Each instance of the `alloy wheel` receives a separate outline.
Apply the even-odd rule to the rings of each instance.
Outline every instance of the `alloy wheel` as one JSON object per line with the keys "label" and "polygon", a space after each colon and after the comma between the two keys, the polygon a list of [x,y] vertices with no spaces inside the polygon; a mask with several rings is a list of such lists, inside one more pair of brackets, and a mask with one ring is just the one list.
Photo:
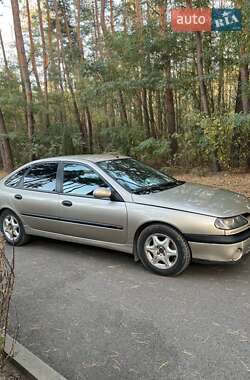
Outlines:
{"label": "alloy wheel", "polygon": [[174,266],[178,258],[178,250],[176,245],[174,241],[168,236],[164,234],[156,233],[149,236],[146,240],[144,245],[144,249],[147,257],[150,263],[154,266],[159,269],[168,269]]}
{"label": "alloy wheel", "polygon": [[15,242],[20,236],[21,231],[20,230],[20,226],[18,220],[12,215],[6,215],[3,221],[3,231],[6,237],[9,241],[11,241]]}

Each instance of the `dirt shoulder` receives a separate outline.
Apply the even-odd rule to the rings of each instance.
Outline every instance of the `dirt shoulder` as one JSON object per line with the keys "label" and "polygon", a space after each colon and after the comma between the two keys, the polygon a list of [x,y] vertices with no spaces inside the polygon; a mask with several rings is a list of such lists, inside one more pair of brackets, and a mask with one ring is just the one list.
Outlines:
{"label": "dirt shoulder", "polygon": [[32,378],[26,374],[21,371],[20,368],[19,368],[9,361],[8,361],[3,372],[0,373],[0,380],[30,380],[34,379]]}
{"label": "dirt shoulder", "polygon": [[189,182],[199,183],[212,186],[229,189],[229,190],[237,192],[244,194],[250,198],[250,173],[233,173],[221,172],[221,173],[204,176],[198,176],[190,174],[181,174],[174,176],[177,178]]}

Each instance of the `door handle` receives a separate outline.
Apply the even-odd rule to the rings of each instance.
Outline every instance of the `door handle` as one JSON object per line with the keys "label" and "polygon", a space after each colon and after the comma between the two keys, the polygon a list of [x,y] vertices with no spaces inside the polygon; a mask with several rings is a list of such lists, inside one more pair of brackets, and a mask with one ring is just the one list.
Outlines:
{"label": "door handle", "polygon": [[65,201],[62,201],[62,205],[67,207],[71,207],[72,206],[72,202],[67,200],[63,200]]}
{"label": "door handle", "polygon": [[18,194],[17,193],[14,197],[16,198],[14,199],[21,200],[22,199],[22,195]]}

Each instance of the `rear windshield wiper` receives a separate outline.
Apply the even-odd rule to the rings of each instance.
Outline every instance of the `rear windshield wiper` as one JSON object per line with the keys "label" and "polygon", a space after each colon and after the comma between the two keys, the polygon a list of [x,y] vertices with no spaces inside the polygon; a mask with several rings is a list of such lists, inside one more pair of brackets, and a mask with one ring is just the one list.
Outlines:
{"label": "rear windshield wiper", "polygon": [[173,181],[160,185],[156,185],[144,186],[139,188],[132,191],[135,194],[143,194],[152,192],[157,191],[161,191],[178,186],[183,184],[184,182],[185,181],[180,181],[176,180],[178,181]]}

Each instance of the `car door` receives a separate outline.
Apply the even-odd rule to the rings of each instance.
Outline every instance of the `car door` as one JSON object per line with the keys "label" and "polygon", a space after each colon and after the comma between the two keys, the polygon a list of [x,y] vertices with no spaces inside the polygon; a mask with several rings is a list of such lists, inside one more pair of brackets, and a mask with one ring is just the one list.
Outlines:
{"label": "car door", "polygon": [[60,233],[67,235],[101,241],[113,242],[122,244],[126,242],[127,236],[127,211],[125,202],[108,199],[95,199],[92,192],[99,187],[109,187],[109,184],[92,168],[88,164],[73,162],[64,162],[61,172],[62,178],[59,213],[60,223]]}
{"label": "car door", "polygon": [[24,174],[23,178],[18,188],[10,188],[10,195],[13,201],[15,209],[20,216],[24,223],[28,233],[28,228],[50,232],[58,232],[58,224],[57,224],[59,204],[59,195],[57,191],[57,174],[58,162],[41,162],[31,165]]}

